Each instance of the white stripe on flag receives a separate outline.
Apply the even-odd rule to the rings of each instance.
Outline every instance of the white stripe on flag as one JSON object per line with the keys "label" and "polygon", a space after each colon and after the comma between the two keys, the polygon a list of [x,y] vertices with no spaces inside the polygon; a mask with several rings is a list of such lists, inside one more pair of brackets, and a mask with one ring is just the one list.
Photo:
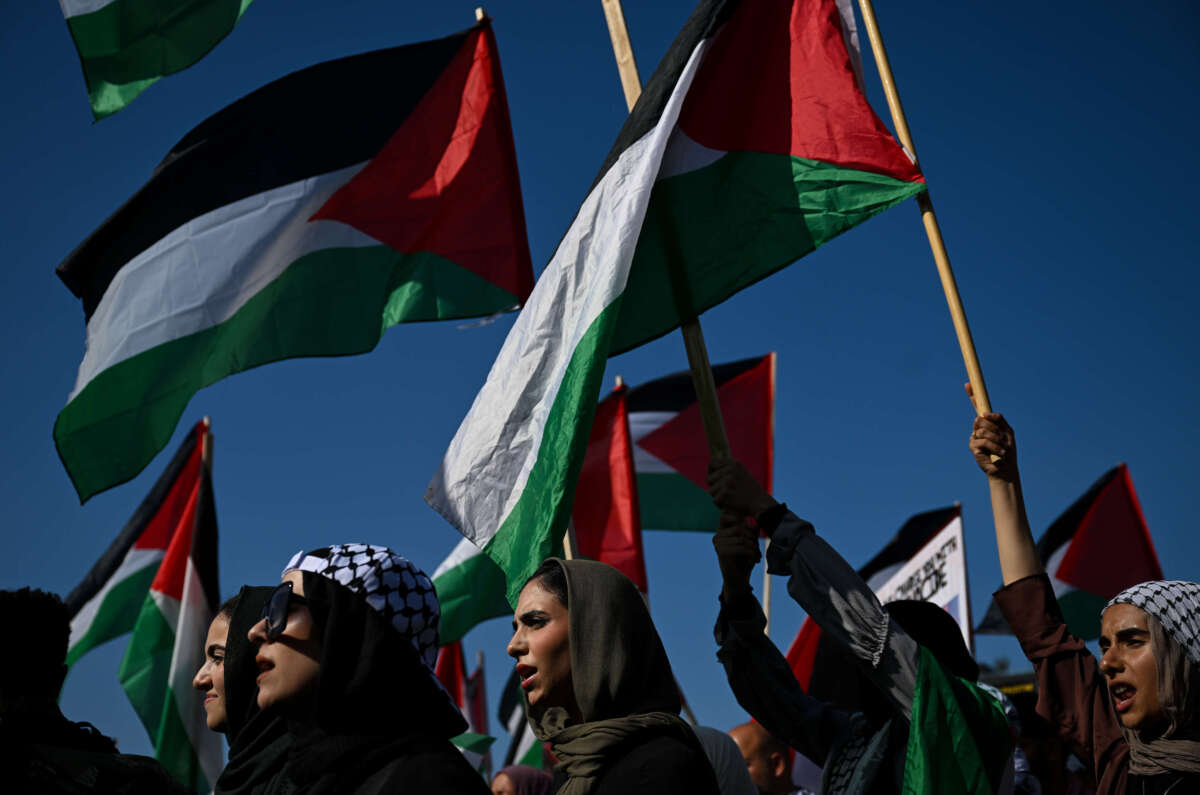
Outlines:
{"label": "white stripe on flag", "polygon": [[426,494],[426,501],[478,546],[486,547],[520,499],[540,450],[546,424],[573,353],[593,323],[623,292],[654,182],[686,94],[708,44],[702,40],[691,55],[656,126],[624,151],[585,199],[577,215],[514,324],[485,382],[458,430]]}
{"label": "white stripe on flag", "polygon": [[677,470],[640,446],[638,442],[645,436],[657,429],[676,416],[678,412],[664,411],[641,411],[628,414],[630,434],[633,445],[634,469],[637,474],[655,473],[678,474]]}
{"label": "white stripe on flag", "polygon": [[455,547],[447,558],[442,561],[432,574],[431,580],[435,580],[442,574],[460,565],[469,559],[482,554],[482,550],[477,547],[467,538],[463,538]]}
{"label": "white stripe on flag", "polygon": [[[134,548],[130,549],[116,571],[109,578],[94,597],[83,605],[72,620],[69,647],[73,648],[86,635],[107,595],[118,584],[133,574],[149,566],[156,565],[165,556],[165,550],[160,548]],[[144,600],[144,595],[139,597],[132,609],[138,610]]]}
{"label": "white stripe on flag", "polygon": [[[204,644],[213,615],[193,560],[189,557],[183,586],[182,601],[175,624],[175,640],[168,679],[168,687],[177,707],[183,725],[206,780],[210,786],[214,785],[223,767],[221,735],[208,729],[202,694],[192,686],[192,679],[204,662],[205,655]],[[164,596],[164,601],[175,602]]]}
{"label": "white stripe on flag", "polygon": [[366,163],[360,164],[265,191],[203,214],[178,227],[123,266],[109,285],[87,325],[87,349],[68,403],[97,375],[117,363],[162,344],[221,324],[303,255],[326,248],[382,245],[376,240],[339,221],[308,221],[336,190],[348,182]]}
{"label": "white stripe on flag", "polygon": [[119,0],[60,0],[60,7],[64,15],[68,19],[75,16],[79,16],[99,10],[118,1]]}

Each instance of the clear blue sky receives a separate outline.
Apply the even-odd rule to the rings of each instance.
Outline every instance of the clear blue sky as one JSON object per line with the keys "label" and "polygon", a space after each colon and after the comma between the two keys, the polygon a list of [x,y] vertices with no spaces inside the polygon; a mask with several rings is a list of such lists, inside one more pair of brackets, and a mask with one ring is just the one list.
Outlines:
{"label": "clear blue sky", "polygon": [[[1195,202],[1200,9],[1186,2],[988,5],[932,0],[877,8],[924,169],[941,219],[994,404],[1017,428],[1030,517],[1036,534],[1116,461],[1128,461],[1167,577],[1200,580],[1196,482],[1200,427],[1192,416],[1199,379]],[[55,265],[139,186],[170,146],[199,121],[263,83],[320,60],[444,35],[472,24],[474,3],[257,0],[233,34],[197,66],[160,82],[119,115],[93,125],[74,48],[55,3],[5,3],[0,35],[0,72],[10,76],[0,101],[0,148],[6,187],[0,231],[5,263],[0,315],[1,428],[0,587],[34,586],[67,593],[106,548],[166,464],[164,454],[139,478],[79,506],[54,450],[50,432],[83,354],[83,310],[54,274]],[[705,315],[703,323],[713,362],[779,351],[775,491],[857,565],[866,561],[912,513],[962,501],[974,608],[979,617],[999,580],[986,485],[965,447],[972,415],[962,391],[964,369],[914,202],[882,215]],[[513,321],[508,316],[489,326],[462,330],[452,323],[396,327],[369,356],[284,362],[232,377],[195,396],[170,447],[202,415],[213,417],[222,595],[246,583],[271,583],[294,551],[346,540],[388,544],[431,571],[460,538],[420,497]],[[510,101],[535,271],[539,272],[570,222],[626,114],[600,3],[526,1],[491,5]],[[719,577],[706,535],[656,532],[646,538],[652,610],[680,680],[702,722],[725,728],[744,719],[715,660],[712,636]],[[64,712],[116,736],[126,751],[149,752],[149,743],[116,680],[123,639],[83,658],[65,684]],[[691,9],[688,0],[662,0],[626,8],[639,67],[647,78]],[[673,335],[611,361],[608,374],[635,384],[687,366],[681,340]],[[467,635],[467,654],[484,649],[493,705],[507,672],[507,621],[501,618]],[[786,648],[803,616],[778,582],[773,637]],[[983,638],[978,656],[1024,663],[1012,641]],[[887,116],[870,54],[864,53],[871,100]],[[380,101],[403,75],[377,75]]]}

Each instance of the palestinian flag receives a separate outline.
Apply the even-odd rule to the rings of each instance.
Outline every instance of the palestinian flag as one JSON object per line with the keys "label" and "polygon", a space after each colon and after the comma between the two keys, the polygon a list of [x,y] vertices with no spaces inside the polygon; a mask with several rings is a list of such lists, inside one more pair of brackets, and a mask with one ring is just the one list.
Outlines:
{"label": "palestinian flag", "polygon": [[[641,385],[629,391],[629,421],[634,440],[634,461],[643,527],[653,529],[716,531],[719,515],[707,491],[707,468],[710,456],[690,371],[683,371]],[[776,354],[765,355],[712,367],[719,401],[733,456],[743,463],[769,493],[772,489]]]}
{"label": "palestinian flag", "polygon": [[988,694],[977,686],[946,672],[928,649],[920,646],[912,716],[908,740],[902,794],[910,795],[992,795],[1000,790],[1000,784],[1010,766],[1013,742],[1008,722],[999,704]]}
{"label": "palestinian flag", "polygon": [[[1127,467],[1123,462],[1104,474],[1050,526],[1037,544],[1038,553],[1049,576],[1065,620],[1072,634],[1089,641],[1098,638],[1100,633],[1100,613],[1111,598],[1124,589],[1143,581],[1163,579],[1162,570]],[[975,632],[981,634],[1012,634],[994,600]]]}
{"label": "palestinian flag", "polygon": [[457,641],[440,647],[435,667],[435,674],[462,712],[468,724],[468,731],[452,739],[476,769],[488,775],[490,771],[490,755],[488,751],[495,738],[488,735],[488,727],[482,651],[478,653],[478,664],[475,672],[468,676],[461,642]]}
{"label": "palestinian flag", "polygon": [[490,779],[490,747],[495,741],[494,737],[471,732],[465,732],[449,739],[457,747],[468,762],[474,768],[486,779]]}
{"label": "palestinian flag", "polygon": [[461,639],[471,628],[488,619],[513,614],[505,594],[506,586],[503,571],[468,539],[464,537],[451,553],[434,571],[432,579],[441,609],[439,639],[442,644],[451,644]]}
{"label": "palestinian flag", "polygon": [[72,614],[71,631],[66,664],[71,665],[85,653],[106,642],[133,630],[141,606],[154,580],[168,548],[191,505],[201,474],[203,441],[208,432],[207,424],[200,422],[185,438],[164,472],[115,540],[65,601]]}
{"label": "palestinian flag", "polygon": [[655,338],[875,214],[924,190],[921,174],[878,120],[857,85],[835,0],[703,1],[687,22],[639,99],[580,209],[509,334],[487,380],[458,431],[426,495],[427,501],[505,570],[511,602],[527,576],[557,546],[568,521],[607,357]]}
{"label": "palestinian flag", "polygon": [[231,32],[253,0],[58,0],[80,57],[94,119],[98,120],[121,110],[161,77],[180,71],[195,63]]}
{"label": "palestinian flag", "polygon": [[519,679],[514,668],[506,683],[500,701],[498,717],[500,722],[511,736],[503,767],[518,764],[546,770],[552,766],[548,752],[543,744],[535,737],[527,719],[524,699],[519,686]]}
{"label": "palestinian flag", "polygon": [[638,507],[638,491],[634,476],[632,445],[627,404],[627,388],[619,386],[598,405],[575,496],[572,516],[579,555],[606,563],[624,573],[644,595],[649,592]]}
{"label": "palestinian flag", "polygon": [[[862,711],[863,695],[858,690],[859,678],[844,675],[848,665],[853,665],[848,652],[835,642],[824,637],[819,626],[810,618],[806,618],[786,655],[787,660],[803,690],[816,698],[836,704],[845,710]],[[961,510],[957,505],[913,515],[883,549],[857,572],[873,591],[877,591],[888,582],[933,539],[957,521],[961,524]]]}
{"label": "palestinian flag", "polygon": [[280,79],[230,105],[190,132],[170,151],[147,184],[58,266],[61,278],[82,301],[87,323],[87,348],[74,389],[54,426],[55,443],[82,501],[137,474],[166,442],[186,404],[197,390],[235,372],[289,357],[359,354],[374,348],[384,330],[397,323],[477,316],[515,308],[529,295],[532,279],[511,131],[492,31],[485,22],[451,37],[322,63]]}

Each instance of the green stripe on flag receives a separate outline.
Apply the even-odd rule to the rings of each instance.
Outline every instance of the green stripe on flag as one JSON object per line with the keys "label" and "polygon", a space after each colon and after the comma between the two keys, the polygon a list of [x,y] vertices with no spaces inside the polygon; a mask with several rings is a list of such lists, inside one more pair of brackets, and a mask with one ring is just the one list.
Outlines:
{"label": "green stripe on flag", "polygon": [[434,577],[433,581],[441,610],[441,620],[439,626],[439,643],[444,646],[459,640],[471,629],[483,621],[500,616],[511,615],[512,611],[505,596],[507,590],[504,573],[493,560],[483,554],[478,554],[466,559],[461,563]]}
{"label": "green stripe on flag", "polygon": [[925,184],[787,155],[732,151],[704,167],[661,180],[655,184],[624,294],[623,311],[612,341],[612,353],[625,351],[674,329],[681,322],[677,308],[663,297],[673,296],[668,257],[685,268],[695,314],[722,302],[731,295],[777,271],[850,228],[924,190]]}
{"label": "green stripe on flag", "polygon": [[683,475],[664,473],[637,473],[636,478],[642,527],[646,529],[694,531],[701,528],[716,530],[719,519],[719,513],[713,504],[709,494]]}
{"label": "green stripe on flag", "polygon": [[177,701],[169,687],[169,679],[176,635],[151,593],[145,598],[132,635],[119,669],[118,678],[131,703],[146,729],[155,749],[155,758],[179,781],[188,785],[196,792],[210,792],[213,783],[206,781],[178,710]]}
{"label": "green stripe on flag", "polygon": [[906,755],[907,759],[902,790],[903,795],[993,795],[1012,753],[1012,744],[1006,716],[992,697],[966,681],[947,674],[929,651],[920,646],[916,687]]}
{"label": "green stripe on flag", "polygon": [[84,654],[97,646],[133,630],[139,615],[139,604],[143,603],[156,574],[161,557],[115,584],[105,595],[86,633],[69,651],[66,658],[66,665],[70,666]]}
{"label": "green stripe on flag", "polygon": [[542,561],[561,550],[562,536],[549,530],[566,528],[573,503],[573,495],[590,435],[576,432],[579,428],[590,428],[604,371],[612,327],[620,312],[623,297],[619,296],[597,315],[572,352],[543,429],[537,456],[520,497],[484,550],[506,573],[508,602],[515,608],[522,586]]}
{"label": "green stripe on flag", "polygon": [[232,31],[253,0],[116,0],[98,10],[66,19],[81,60],[94,117],[99,120],[120,110],[161,77],[181,70],[195,63]]}
{"label": "green stripe on flag", "polygon": [[300,258],[222,324],[157,346],[107,368],[88,383],[58,415],[53,432],[57,448],[83,500],[106,488],[131,479],[165,446],[190,398],[200,389],[234,373],[286,358],[360,354],[373,349],[386,329],[399,323],[473,316],[491,311],[500,299],[518,303],[516,298],[477,275],[432,253],[402,254],[384,246],[325,249]]}

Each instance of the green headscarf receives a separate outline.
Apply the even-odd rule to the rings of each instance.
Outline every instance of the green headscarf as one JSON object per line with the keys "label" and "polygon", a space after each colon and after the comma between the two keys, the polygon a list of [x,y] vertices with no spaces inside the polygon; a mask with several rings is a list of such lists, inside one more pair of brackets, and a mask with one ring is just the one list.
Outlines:
{"label": "green headscarf", "polygon": [[529,718],[536,737],[548,743],[568,777],[559,795],[587,795],[610,764],[627,750],[631,741],[643,742],[653,735],[672,735],[702,752],[693,732],[678,716],[681,706],[678,689],[664,648],[640,593],[630,580],[608,564],[591,561],[551,559],[564,570],[568,595],[568,629],[574,695],[583,720],[575,724],[563,707],[550,707],[537,719]]}

